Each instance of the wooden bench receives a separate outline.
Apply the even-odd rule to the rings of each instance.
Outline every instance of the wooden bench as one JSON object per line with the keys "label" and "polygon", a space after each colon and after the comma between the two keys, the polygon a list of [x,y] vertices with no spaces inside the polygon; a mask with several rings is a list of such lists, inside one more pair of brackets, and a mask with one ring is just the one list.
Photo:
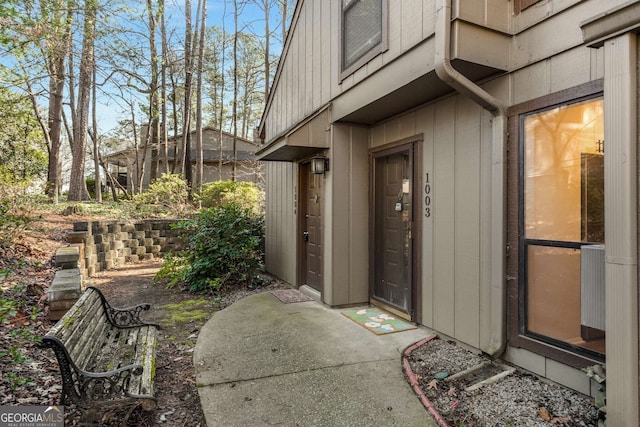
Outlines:
{"label": "wooden bench", "polygon": [[53,349],[57,358],[63,382],[62,404],[74,403],[82,408],[98,407],[105,408],[114,405],[137,404],[147,411],[156,408],[156,400],[154,395],[156,333],[158,325],[145,322],[140,319],[140,313],[151,308],[147,303],[124,309],[111,307],[102,293],[97,288],[88,287],[78,300],[42,339],[42,346]]}

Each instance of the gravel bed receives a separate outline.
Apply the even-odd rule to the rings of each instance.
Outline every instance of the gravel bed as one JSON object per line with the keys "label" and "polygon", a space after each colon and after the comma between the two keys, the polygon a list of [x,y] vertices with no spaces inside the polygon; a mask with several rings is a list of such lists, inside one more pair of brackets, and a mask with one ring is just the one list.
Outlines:
{"label": "gravel bed", "polygon": [[[491,362],[489,358],[469,351],[459,346],[454,342],[436,338],[415,349],[407,359],[415,375],[424,394],[450,426],[523,426],[542,427],[546,426],[597,427],[597,411],[591,398],[559,385],[540,378],[516,368],[514,372],[499,380],[473,391],[465,391],[470,381],[464,378],[451,380],[434,378],[444,372],[450,376],[481,364]],[[499,367],[492,363],[484,369],[475,372],[474,376],[483,379],[483,370],[489,375],[498,371]]]}

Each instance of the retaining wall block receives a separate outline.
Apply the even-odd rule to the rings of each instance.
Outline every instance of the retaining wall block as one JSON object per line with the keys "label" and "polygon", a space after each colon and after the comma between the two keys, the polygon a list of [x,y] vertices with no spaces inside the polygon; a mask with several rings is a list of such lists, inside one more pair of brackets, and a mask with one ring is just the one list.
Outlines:
{"label": "retaining wall block", "polygon": [[72,269],[78,267],[79,259],[79,248],[74,246],[69,246],[65,247],[62,247],[57,250],[55,256],[55,264],[59,267],[65,269]]}
{"label": "retaining wall block", "polygon": [[83,222],[75,222],[73,225],[73,231],[79,231],[90,232],[91,228],[91,222],[85,222],[87,221]]}
{"label": "retaining wall block", "polygon": [[126,223],[128,224],[122,224],[121,229],[122,232],[131,233],[135,232],[135,225],[131,223]]}
{"label": "retaining wall block", "polygon": [[139,256],[137,255],[130,255],[125,257],[127,263],[132,263],[139,262]]}
{"label": "retaining wall block", "polygon": [[135,250],[135,254],[139,256],[142,255],[146,254],[146,248],[143,246],[138,246]]}
{"label": "retaining wall block", "polygon": [[84,243],[86,238],[88,237],[88,233],[85,231],[69,231],[71,232],[67,232],[66,239],[68,243]]}

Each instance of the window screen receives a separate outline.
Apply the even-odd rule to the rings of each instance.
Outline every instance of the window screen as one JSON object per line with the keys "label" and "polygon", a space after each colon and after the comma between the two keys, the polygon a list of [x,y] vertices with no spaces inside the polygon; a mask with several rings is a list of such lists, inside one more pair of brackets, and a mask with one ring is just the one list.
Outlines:
{"label": "window screen", "polygon": [[372,49],[382,43],[382,26],[383,22],[382,3],[383,0],[343,0],[343,53],[342,70],[348,68]]}

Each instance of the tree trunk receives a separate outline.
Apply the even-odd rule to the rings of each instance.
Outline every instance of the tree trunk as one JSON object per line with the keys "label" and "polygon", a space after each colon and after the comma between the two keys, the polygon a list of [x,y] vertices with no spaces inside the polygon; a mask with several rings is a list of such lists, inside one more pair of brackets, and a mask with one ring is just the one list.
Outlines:
{"label": "tree trunk", "polygon": [[149,45],[151,56],[151,80],[149,90],[149,130],[148,134],[149,138],[145,145],[151,147],[151,159],[150,180],[152,181],[158,177],[158,155],[159,147],[158,140],[160,132],[159,111],[158,82],[159,75],[158,68],[158,60],[156,44],[156,18],[154,14],[152,0],[147,0],[147,4],[149,24]]}
{"label": "tree trunk", "polygon": [[195,189],[199,192],[202,188],[204,178],[203,175],[203,146],[202,101],[203,62],[204,56],[206,33],[206,1],[202,1],[202,9],[200,35],[198,58],[198,64],[196,90],[196,162]]}
{"label": "tree trunk", "polygon": [[[63,97],[65,78],[65,61],[70,49],[71,31],[71,23],[73,16],[72,0],[68,0],[67,4],[63,35],[58,48],[54,49],[50,52],[48,61],[49,75],[49,87],[48,130],[47,141],[48,139],[49,156],[47,180],[45,191],[51,201],[56,205],[58,201],[59,191],[61,187],[61,162],[60,155],[62,128]],[[62,13],[62,9],[58,12]]]}
{"label": "tree trunk", "polygon": [[233,110],[232,114],[233,130],[233,144],[232,175],[231,180],[236,182],[237,174],[237,112],[238,90],[237,74],[238,72],[238,17],[238,0],[234,0],[234,35],[233,58],[233,77],[234,81],[233,88]]}
{"label": "tree trunk", "polygon": [[159,11],[160,15],[162,52],[161,69],[161,136],[162,151],[163,171],[165,173],[169,173],[168,156],[168,143],[167,120],[167,87],[166,89],[167,80],[166,71],[168,59],[168,49],[166,33],[165,0],[159,0],[158,3]]}
{"label": "tree trunk", "polygon": [[270,7],[269,0],[263,0],[264,11],[265,15],[265,38],[264,77],[264,98],[265,106],[267,99],[269,90],[270,80],[270,27],[269,23],[270,11]]}
{"label": "tree trunk", "polygon": [[95,201],[102,204],[102,191],[101,184],[99,144],[97,125],[96,100],[97,100],[96,93],[96,78],[97,70],[94,66],[92,76],[93,83],[92,87],[93,91],[92,104],[92,112],[93,142],[95,177]]}
{"label": "tree trunk", "polygon": [[190,155],[191,143],[190,139],[191,111],[192,62],[192,49],[191,40],[192,36],[191,21],[191,0],[185,0],[185,25],[186,29],[185,36],[185,95],[184,106],[183,129],[182,141],[183,141],[182,161],[185,178],[190,189],[192,186],[192,168]]}
{"label": "tree trunk", "polygon": [[95,31],[97,6],[97,0],[85,0],[84,26],[82,48],[82,55],[80,65],[77,111],[74,121],[74,142],[72,148],[72,166],[69,189],[68,199],[74,201],[88,200],[88,195],[84,174],[85,168],[86,148],[88,128],[88,119],[93,67],[95,67],[94,52]]}

